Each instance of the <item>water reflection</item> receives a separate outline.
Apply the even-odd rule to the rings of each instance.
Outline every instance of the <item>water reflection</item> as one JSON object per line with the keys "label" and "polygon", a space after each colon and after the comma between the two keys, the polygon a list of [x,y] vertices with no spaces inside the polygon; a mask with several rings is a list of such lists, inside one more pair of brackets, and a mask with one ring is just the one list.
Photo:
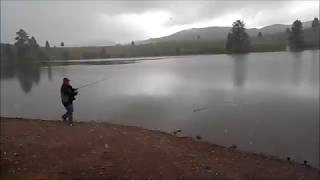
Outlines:
{"label": "water reflection", "polygon": [[50,63],[48,66],[47,72],[48,70],[48,79],[51,80],[52,80],[52,69]]}
{"label": "water reflection", "polygon": [[311,76],[310,80],[312,85],[315,86],[319,86],[319,68],[318,70],[319,66],[319,61],[316,61],[316,59],[319,59],[319,51],[312,51],[312,60],[313,60],[311,64],[311,71],[310,76]]}
{"label": "water reflection", "polygon": [[233,78],[234,86],[238,88],[240,88],[244,86],[246,79],[246,73],[247,67],[246,69],[247,59],[248,58],[247,54],[242,54],[244,55],[235,55],[231,57],[233,57],[234,67],[233,74]]}
{"label": "water reflection", "polygon": [[34,84],[38,84],[40,80],[41,76],[40,75],[40,65],[37,63],[32,61],[26,60],[17,59],[17,60],[12,59],[11,61],[5,61],[1,62],[1,79],[6,79],[15,78],[15,76],[18,80],[22,90],[26,93],[30,92]]}
{"label": "water reflection", "polygon": [[[304,51],[293,54],[289,52],[265,53],[253,53],[246,55],[236,55],[232,56],[224,55],[194,56],[181,57],[180,59],[168,58],[161,61],[147,61],[125,65],[83,65],[73,64],[69,66],[49,66],[40,71],[41,81],[39,75],[39,66],[35,64],[24,65],[20,64],[20,68],[11,68],[5,69],[7,79],[3,83],[3,93],[1,97],[1,115],[12,117],[19,116],[28,118],[57,119],[63,111],[59,98],[59,89],[62,78],[66,76],[70,77],[74,86],[84,84],[108,77],[107,80],[90,87],[81,89],[80,94],[75,104],[76,108],[75,119],[80,120],[98,120],[163,130],[170,132],[174,129],[181,129],[189,136],[201,135],[205,140],[228,146],[236,143],[240,149],[267,153],[301,160],[305,159],[316,164],[318,159],[319,125],[319,101],[318,97],[319,85],[319,51]],[[25,94],[32,90],[37,93]],[[49,99],[45,104],[42,99]],[[18,84],[24,88],[22,92]]]}
{"label": "water reflection", "polygon": [[17,69],[18,70],[16,73],[22,89],[25,93],[29,93],[31,90],[33,85],[38,83],[40,80],[40,66],[36,64],[25,63],[23,64],[24,65],[20,64]]}
{"label": "water reflection", "polygon": [[301,83],[302,78],[301,77],[301,73],[302,69],[301,64],[302,64],[302,60],[301,58],[302,54],[298,52],[294,52],[292,53],[293,57],[293,61],[292,72],[292,76],[291,74],[293,85],[294,85],[298,87]]}

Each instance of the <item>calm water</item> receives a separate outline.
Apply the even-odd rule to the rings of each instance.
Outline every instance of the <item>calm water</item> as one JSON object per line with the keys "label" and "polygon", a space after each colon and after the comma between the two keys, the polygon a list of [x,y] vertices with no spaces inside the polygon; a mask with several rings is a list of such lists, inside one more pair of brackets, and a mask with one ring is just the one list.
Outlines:
{"label": "calm water", "polygon": [[298,161],[308,160],[317,166],[319,162],[319,51],[304,51],[299,53],[282,52],[266,53],[253,53],[246,55],[206,55],[179,57],[172,57],[154,60],[146,60],[128,64],[114,65],[77,65],[55,66],[37,68],[32,66],[31,68],[21,67],[14,71],[6,72],[2,69],[1,90],[1,116],[49,119],[59,119],[64,111],[60,101],[59,89],[63,77],[69,77],[74,87],[102,79],[107,78],[97,84],[81,89],[75,103],[75,119],[81,121],[96,120],[138,126],[170,132],[176,129],[182,129],[182,135],[193,136],[200,135],[206,141],[228,146],[235,144],[241,149],[253,152],[260,152],[285,157],[289,156]]}

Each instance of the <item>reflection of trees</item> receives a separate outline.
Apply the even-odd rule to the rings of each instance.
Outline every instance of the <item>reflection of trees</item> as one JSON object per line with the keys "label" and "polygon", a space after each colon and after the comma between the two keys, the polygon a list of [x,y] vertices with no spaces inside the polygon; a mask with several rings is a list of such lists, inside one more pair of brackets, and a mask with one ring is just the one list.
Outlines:
{"label": "reflection of trees", "polygon": [[48,79],[51,80],[52,80],[52,71],[50,63],[48,65],[48,70],[47,68],[48,72]]}
{"label": "reflection of trees", "polygon": [[234,59],[234,75],[233,73],[234,86],[239,87],[239,88],[243,86],[246,80],[246,67],[247,55],[243,54],[244,55],[236,55],[232,56]]}
{"label": "reflection of trees", "polygon": [[293,59],[292,76],[292,80],[294,85],[299,86],[299,85],[301,81],[301,66],[302,62],[301,57],[301,53],[299,52],[293,52]]}
{"label": "reflection of trees", "polygon": [[311,71],[310,76],[311,74],[311,79],[312,85],[319,85],[319,51],[312,51],[312,62]]}
{"label": "reflection of trees", "polygon": [[15,56],[12,56],[9,54],[12,49],[5,49],[1,48],[2,52],[1,57],[1,79],[4,79],[13,78],[17,77],[21,87],[25,93],[28,93],[31,89],[33,85],[33,82],[37,84],[40,80],[40,65],[36,62],[32,61],[32,59],[26,58],[19,58]]}
{"label": "reflection of trees", "polygon": [[[8,44],[0,44],[1,50],[1,78],[5,78],[4,79],[17,77],[24,92],[28,93],[31,89],[33,84],[34,83],[38,84],[40,80],[40,66],[39,61],[45,61],[49,60],[49,56],[46,54],[49,50],[49,45],[45,51],[39,46],[36,40],[32,35],[31,39],[24,29],[20,29],[16,34],[15,41],[14,45]],[[48,71],[48,78],[52,79],[51,68],[49,73]]]}
{"label": "reflection of trees", "polygon": [[38,83],[40,80],[40,68],[39,64],[35,63],[20,63],[18,64],[17,65],[17,70],[16,74],[20,83],[20,85],[24,92],[27,93],[32,89],[33,83],[39,84]]}

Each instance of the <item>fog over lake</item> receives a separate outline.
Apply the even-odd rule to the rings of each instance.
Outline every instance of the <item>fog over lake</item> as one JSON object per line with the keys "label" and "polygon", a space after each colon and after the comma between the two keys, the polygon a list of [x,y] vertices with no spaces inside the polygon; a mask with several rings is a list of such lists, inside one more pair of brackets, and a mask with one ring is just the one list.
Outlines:
{"label": "fog over lake", "polygon": [[239,149],[254,152],[276,155],[284,158],[288,156],[297,161],[309,160],[313,165],[318,165],[319,139],[319,50],[309,50],[300,52],[251,53],[243,55],[207,55],[168,57],[142,60],[136,59],[122,64],[102,65],[98,63],[93,65],[81,64],[57,65],[53,63],[49,66],[24,66],[12,71],[1,69],[1,116],[47,119],[52,120],[59,119],[64,112],[60,99],[60,88],[63,77],[68,77],[74,87],[101,80],[100,82],[81,89],[74,104],[75,110],[74,115],[75,121],[103,121],[127,125],[131,125],[170,132],[180,128],[183,136],[201,136],[202,140],[225,146],[237,145]]}

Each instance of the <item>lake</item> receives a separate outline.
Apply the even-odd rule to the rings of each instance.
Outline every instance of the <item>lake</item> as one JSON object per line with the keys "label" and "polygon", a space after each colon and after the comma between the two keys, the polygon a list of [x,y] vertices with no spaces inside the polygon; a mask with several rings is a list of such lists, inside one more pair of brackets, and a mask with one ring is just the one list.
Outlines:
{"label": "lake", "polygon": [[63,76],[71,79],[71,84],[76,87],[100,80],[100,82],[80,89],[74,105],[75,109],[74,116],[75,121],[102,121],[120,124],[137,126],[169,132],[179,129],[183,130],[181,136],[201,136],[202,140],[225,146],[237,145],[239,149],[252,152],[271,154],[284,158],[289,156],[293,159],[300,162],[307,159],[313,166],[319,166],[319,50],[310,50],[295,53],[289,52],[252,53],[244,55],[204,55],[135,59],[125,59],[125,63],[106,63],[110,60],[95,60],[93,64],[83,64],[79,61],[64,64],[48,63],[44,65],[24,65],[12,70],[1,68],[1,116],[49,119],[60,119],[65,110],[60,101],[60,88]]}

